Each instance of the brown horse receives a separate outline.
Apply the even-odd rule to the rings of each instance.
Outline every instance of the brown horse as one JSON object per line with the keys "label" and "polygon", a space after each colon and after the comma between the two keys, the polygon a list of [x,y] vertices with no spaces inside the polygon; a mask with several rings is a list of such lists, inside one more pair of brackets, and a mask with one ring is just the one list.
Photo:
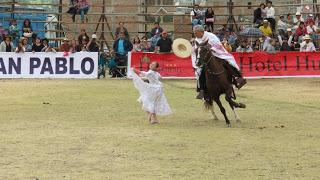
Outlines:
{"label": "brown horse", "polygon": [[233,79],[231,69],[229,64],[224,60],[218,58],[213,55],[211,48],[207,41],[200,44],[196,42],[198,49],[196,50],[197,58],[196,62],[197,66],[203,68],[203,72],[205,73],[206,82],[205,101],[205,108],[210,109],[212,114],[216,120],[218,119],[214,112],[213,105],[213,101],[215,101],[219,107],[221,112],[224,116],[227,126],[232,127],[226,113],[225,109],[222,104],[220,100],[220,95],[225,94],[225,99],[229,104],[234,113],[236,120],[240,122],[240,120],[234,108],[246,108],[245,104],[235,102],[233,99],[235,99],[235,96],[232,84]]}

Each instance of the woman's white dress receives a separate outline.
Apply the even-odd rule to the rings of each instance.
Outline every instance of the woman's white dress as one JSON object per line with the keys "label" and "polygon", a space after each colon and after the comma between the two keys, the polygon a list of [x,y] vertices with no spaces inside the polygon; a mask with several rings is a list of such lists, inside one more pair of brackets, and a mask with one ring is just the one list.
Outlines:
{"label": "woman's white dress", "polygon": [[[139,92],[140,96],[138,100],[142,105],[142,109],[147,112],[154,113],[157,115],[168,115],[172,113],[171,109],[164,94],[163,87],[162,83],[160,82],[161,76],[158,72],[150,70],[147,72],[141,71],[140,75],[142,77],[139,77],[136,73],[131,70],[132,71],[133,81],[134,85]],[[140,78],[144,77],[148,79],[149,83],[145,82]]]}

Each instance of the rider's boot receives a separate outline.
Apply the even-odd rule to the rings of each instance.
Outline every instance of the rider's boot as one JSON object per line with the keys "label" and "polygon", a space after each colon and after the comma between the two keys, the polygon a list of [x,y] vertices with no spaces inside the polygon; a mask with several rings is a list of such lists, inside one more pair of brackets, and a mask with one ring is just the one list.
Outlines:
{"label": "rider's boot", "polygon": [[196,99],[204,99],[204,90],[199,90],[198,95],[197,94]]}

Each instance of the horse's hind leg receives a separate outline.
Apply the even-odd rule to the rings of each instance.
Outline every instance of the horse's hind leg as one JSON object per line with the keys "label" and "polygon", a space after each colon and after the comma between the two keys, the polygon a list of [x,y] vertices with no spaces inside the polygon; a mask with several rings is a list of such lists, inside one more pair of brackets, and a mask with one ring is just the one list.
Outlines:
{"label": "horse's hind leg", "polygon": [[210,99],[211,100],[207,100],[203,103],[205,103],[205,108],[210,110],[212,115],[213,115],[214,119],[214,120],[218,120],[218,118],[214,111],[214,108],[212,100]]}
{"label": "horse's hind leg", "polygon": [[222,114],[223,114],[226,121],[227,127],[231,127],[230,121],[229,120],[226,114],[226,111],[221,102],[219,98],[217,98],[213,101],[215,101],[219,107]]}
{"label": "horse's hind leg", "polygon": [[226,93],[226,94],[225,98],[228,103],[229,101],[229,103],[233,110],[234,107],[235,108],[246,108],[246,105],[242,103],[239,103],[235,102],[232,98],[232,96],[231,91],[230,93]]}
{"label": "horse's hind leg", "polygon": [[241,121],[238,115],[237,115],[235,107],[237,106],[241,106],[239,102],[239,104],[233,101],[231,97],[231,95],[226,95],[226,97],[225,97],[227,102],[228,102],[230,106],[233,111],[236,121],[237,122],[239,122],[240,124]]}

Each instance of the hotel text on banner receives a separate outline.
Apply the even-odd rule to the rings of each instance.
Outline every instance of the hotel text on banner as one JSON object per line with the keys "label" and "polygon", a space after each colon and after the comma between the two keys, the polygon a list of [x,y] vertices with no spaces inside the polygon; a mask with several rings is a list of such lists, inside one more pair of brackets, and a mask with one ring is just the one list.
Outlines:
{"label": "hotel text on banner", "polygon": [[94,52],[82,52],[70,54],[60,53],[35,53],[28,52],[24,53],[0,53],[0,78],[92,78],[97,78],[98,64],[98,53]]}
{"label": "hotel text on banner", "polygon": [[[263,52],[255,52],[253,53],[232,53],[245,76],[245,77],[258,78],[290,77],[320,77],[320,53],[318,52],[313,53],[295,52],[279,52],[275,54],[270,54]],[[148,65],[150,62],[157,61],[159,62],[161,67],[160,72],[163,77],[170,77],[183,78],[194,77],[193,67],[192,66],[190,57],[184,59],[176,57],[173,53],[163,54],[132,52],[129,61],[129,67],[133,67],[137,68],[141,70],[148,70]]]}

